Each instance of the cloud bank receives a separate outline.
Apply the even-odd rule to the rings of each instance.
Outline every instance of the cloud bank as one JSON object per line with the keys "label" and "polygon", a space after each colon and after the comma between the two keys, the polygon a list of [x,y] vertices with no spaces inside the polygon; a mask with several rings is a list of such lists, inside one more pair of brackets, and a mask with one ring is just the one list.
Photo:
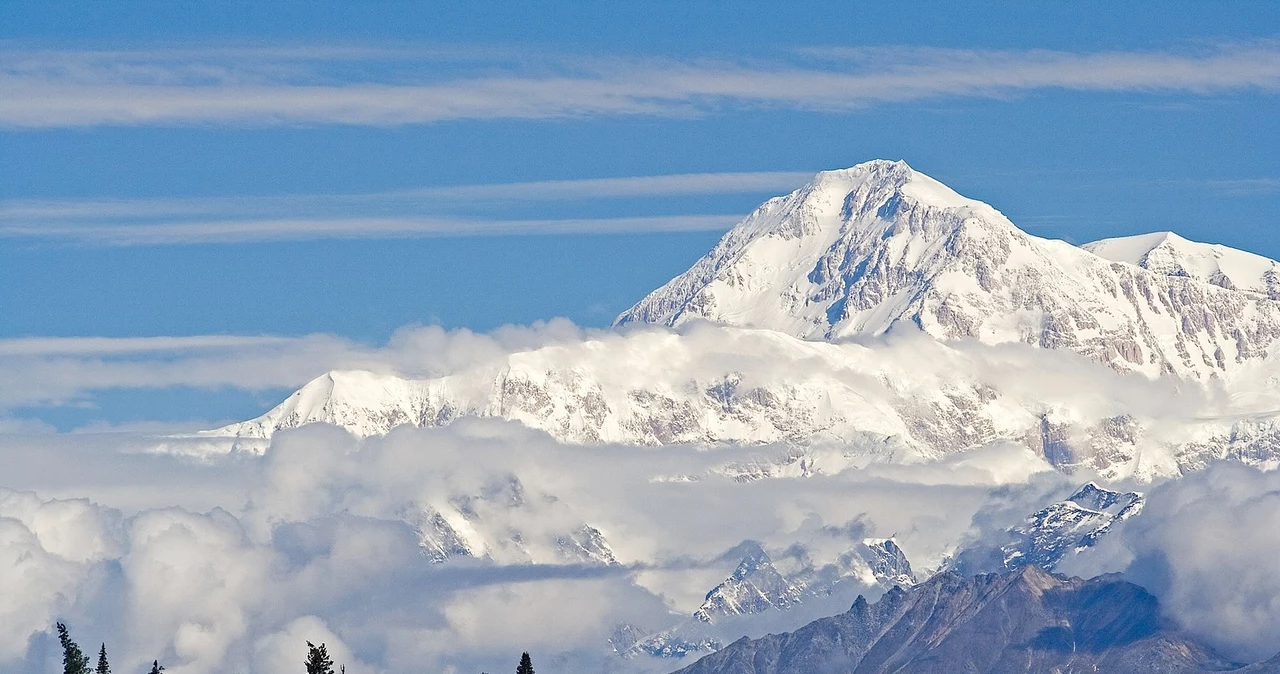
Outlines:
{"label": "cloud bank", "polygon": [[187,221],[118,224],[98,222],[80,223],[52,222],[0,225],[0,237],[66,240],[89,244],[126,246],[145,245],[231,243],[330,239],[394,239],[436,237],[571,234],[619,234],[655,232],[725,231],[741,220],[741,215],[674,215],[667,216],[536,220],[502,220],[396,217],[303,218]]}
{"label": "cloud bank", "polygon": [[1163,485],[1152,491],[1142,515],[1124,523],[1118,535],[1104,539],[1098,550],[1077,557],[1060,570],[1085,576],[1118,571],[1157,594],[1166,612],[1187,629],[1236,659],[1252,662],[1275,655],[1280,646],[1280,577],[1275,572],[1275,560],[1280,559],[1280,539],[1275,526],[1280,520],[1280,470],[1263,471],[1239,464],[1223,463]]}
{"label": "cloud bank", "polygon": [[[229,671],[269,672],[281,662],[297,661],[305,640],[325,641],[353,672],[491,671],[512,665],[522,649],[567,671],[666,671],[672,661],[624,660],[612,656],[607,637],[618,622],[658,631],[687,616],[739,560],[724,554],[746,540],[818,555],[840,547],[839,535],[896,535],[910,553],[935,555],[963,531],[995,478],[969,472],[962,482],[918,482],[909,471],[892,475],[863,470],[805,480],[736,481],[726,478],[678,484],[652,479],[668,470],[699,472],[742,451],[669,448],[659,451],[615,446],[569,447],[511,423],[488,420],[431,430],[404,429],[384,438],[360,441],[335,428],[314,426],[280,436],[262,458],[225,458],[242,466],[231,474],[206,465],[203,489],[222,494],[220,506],[203,512],[171,504],[171,495],[157,489],[128,511],[86,499],[46,497],[25,491],[0,490],[0,586],[8,588],[1,606],[0,669],[25,672],[49,671],[59,655],[48,633],[53,620],[66,620],[81,643],[107,642],[118,670],[140,669],[157,657],[177,674]],[[453,557],[439,565],[426,554],[424,513],[461,505],[473,512],[466,534],[488,558]],[[584,521],[604,533],[617,560],[611,564],[557,561],[555,549],[537,547]],[[135,469],[155,483],[173,469],[170,457],[133,457]],[[790,629],[812,616],[777,614],[736,630]],[[519,483],[519,500],[491,488]],[[100,490],[116,480],[100,474]]]}

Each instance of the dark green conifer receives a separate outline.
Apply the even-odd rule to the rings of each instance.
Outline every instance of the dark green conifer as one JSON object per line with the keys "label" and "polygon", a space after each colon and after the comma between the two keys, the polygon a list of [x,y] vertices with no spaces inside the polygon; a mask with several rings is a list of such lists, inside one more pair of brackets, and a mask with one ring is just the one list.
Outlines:
{"label": "dark green conifer", "polygon": [[111,670],[106,656],[105,643],[102,643],[100,650],[97,666],[95,670],[95,674],[110,674]]}
{"label": "dark green conifer", "polygon": [[56,625],[64,655],[63,659],[64,669],[64,674],[91,674],[89,667],[89,658],[83,654],[78,645],[70,638],[68,629],[65,624],[58,622]]}
{"label": "dark green conifer", "polygon": [[317,647],[308,640],[307,645],[309,650],[307,659],[305,663],[307,674],[334,674],[333,661],[327,652],[326,645],[323,643]]}
{"label": "dark green conifer", "polygon": [[164,672],[165,668],[159,665],[158,660],[153,662],[153,666],[149,673],[150,674],[161,674]]}
{"label": "dark green conifer", "polygon": [[522,653],[520,662],[516,671],[516,674],[534,674],[534,670],[532,665],[530,656],[528,652]]}

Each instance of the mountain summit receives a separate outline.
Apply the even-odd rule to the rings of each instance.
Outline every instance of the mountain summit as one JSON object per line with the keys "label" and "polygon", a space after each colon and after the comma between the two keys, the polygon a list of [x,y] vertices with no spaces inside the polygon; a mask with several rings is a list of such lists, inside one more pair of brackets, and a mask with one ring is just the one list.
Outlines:
{"label": "mountain summit", "polygon": [[[1015,342],[1073,350],[1121,371],[1203,378],[1230,371],[1246,360],[1262,353],[1280,334],[1280,295],[1275,262],[1251,254],[1177,239],[1179,246],[1164,245],[1175,235],[1132,237],[1127,246],[1112,241],[1081,247],[1028,235],[990,205],[966,198],[902,162],[876,160],[841,170],[823,172],[793,194],[769,200],[723,237],[709,254],[618,317],[614,324],[653,323],[673,326],[695,319],[776,330],[810,340],[881,334],[904,322],[942,339],[973,338],[989,344]],[[1227,277],[1218,261],[1235,271]]]}

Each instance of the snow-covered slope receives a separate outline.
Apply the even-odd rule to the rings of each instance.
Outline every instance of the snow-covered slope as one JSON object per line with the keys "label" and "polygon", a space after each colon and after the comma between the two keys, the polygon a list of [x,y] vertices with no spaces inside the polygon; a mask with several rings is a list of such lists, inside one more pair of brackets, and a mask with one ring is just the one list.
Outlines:
{"label": "snow-covered slope", "polygon": [[1083,245],[1083,249],[1112,261],[1129,263],[1163,275],[1190,278],[1228,289],[1257,293],[1280,301],[1280,263],[1258,255],[1217,244],[1207,244],[1190,241],[1172,232],[1159,232],[1143,235],[1106,239]]}
{"label": "snow-covered slope", "polygon": [[[473,492],[460,492],[439,496],[434,503],[420,503],[402,513],[406,522],[414,526],[424,555],[433,562],[442,563],[455,558],[481,558],[507,564],[527,563],[607,565],[617,563],[613,553],[601,530],[582,522],[580,516],[551,494],[537,493],[529,497],[522,482],[515,475],[503,475],[489,481]],[[538,521],[540,533],[534,533],[525,525]]]}
{"label": "snow-covered slope", "polygon": [[[783,444],[788,451],[726,461],[718,472],[740,480],[832,473],[871,461],[912,462],[942,459],[985,446],[1016,443],[1060,470],[1093,472],[1106,479],[1176,475],[1219,458],[1232,458],[1272,466],[1280,459],[1280,415],[1273,404],[1276,379],[1263,364],[1211,395],[1198,384],[1121,374],[1068,352],[1047,351],[1023,345],[986,346],[979,343],[948,343],[917,333],[861,343],[808,341],[767,330],[724,327],[702,323],[676,331],[652,329],[597,334],[588,339],[510,354],[491,364],[439,378],[415,380],[363,372],[333,372],[320,377],[259,418],[201,434],[202,440],[246,451],[261,451],[275,432],[315,422],[334,423],[362,436],[385,434],[397,425],[444,426],[462,417],[495,417],[517,421],[569,443],[737,445]],[[671,475],[671,480],[697,480],[698,475]],[[1007,466],[1014,474],[1026,467]]]}
{"label": "snow-covered slope", "polygon": [[[940,338],[974,338],[987,343],[1022,342],[1043,347],[1070,349],[1121,371],[1203,378],[1231,371],[1264,352],[1280,335],[1280,301],[1254,290],[1268,285],[1265,259],[1221,247],[1164,246],[1145,239],[1131,243],[1099,242],[1092,251],[1028,235],[987,204],[966,198],[901,162],[873,161],[847,169],[824,172],[792,194],[767,201],[690,268],[622,314],[616,322],[678,325],[693,319],[767,328],[812,340],[880,334],[901,323],[913,324]],[[1186,274],[1156,264],[1167,247]]]}

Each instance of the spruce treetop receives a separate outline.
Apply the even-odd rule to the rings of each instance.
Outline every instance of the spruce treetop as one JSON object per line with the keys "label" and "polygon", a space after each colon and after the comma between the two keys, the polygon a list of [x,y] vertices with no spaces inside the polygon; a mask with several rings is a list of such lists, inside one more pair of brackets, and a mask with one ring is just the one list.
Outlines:
{"label": "spruce treetop", "polygon": [[335,674],[333,667],[333,661],[327,652],[327,646],[323,643],[317,646],[308,640],[308,656],[305,663],[307,674]]}
{"label": "spruce treetop", "polygon": [[95,674],[110,674],[111,670],[106,655],[105,643],[103,643],[100,649],[97,666],[95,670]]}
{"label": "spruce treetop", "polygon": [[65,624],[58,622],[56,625],[64,655],[63,660],[64,674],[90,674],[89,663],[89,657],[84,655],[78,645],[70,638],[68,629]]}

